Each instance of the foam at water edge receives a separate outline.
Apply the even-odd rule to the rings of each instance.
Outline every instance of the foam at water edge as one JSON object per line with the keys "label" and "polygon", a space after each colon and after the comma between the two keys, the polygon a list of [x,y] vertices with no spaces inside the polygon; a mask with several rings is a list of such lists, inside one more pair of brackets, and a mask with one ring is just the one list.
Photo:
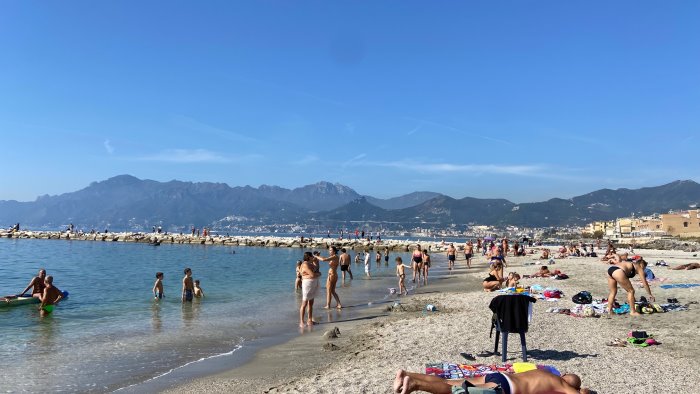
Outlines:
{"label": "foam at water edge", "polygon": [[[243,345],[236,345],[231,351],[210,356],[201,358],[197,360],[191,361],[185,364],[171,369],[163,373],[148,379],[142,382],[137,383],[114,390],[115,392],[128,389],[137,386],[147,383],[166,376],[172,373],[177,370],[185,368],[191,365],[205,361],[211,359],[231,355],[235,352],[243,347]],[[240,339],[243,340],[243,338]]]}

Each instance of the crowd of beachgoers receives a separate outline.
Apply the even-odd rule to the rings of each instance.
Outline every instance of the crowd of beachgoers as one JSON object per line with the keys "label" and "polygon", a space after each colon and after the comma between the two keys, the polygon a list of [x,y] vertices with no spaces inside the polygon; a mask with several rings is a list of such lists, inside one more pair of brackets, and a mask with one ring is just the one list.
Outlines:
{"label": "crowd of beachgoers", "polygon": [[[325,286],[324,309],[343,309],[343,304],[337,286],[339,282],[353,281],[358,274],[372,280],[373,265],[395,265],[396,287],[389,290],[400,299],[408,295],[406,284],[409,280],[422,286],[429,286],[435,253],[448,272],[459,270],[470,275],[478,275],[485,268],[487,275],[481,281],[482,294],[541,296],[545,298],[558,298],[564,295],[561,291],[530,284],[532,280],[549,278],[558,280],[570,278],[560,263],[579,258],[597,261],[607,266],[605,279],[586,278],[606,285],[607,297],[595,300],[585,291],[576,295],[579,299],[592,298],[580,304],[594,304],[577,309],[567,309],[566,313],[572,316],[613,316],[617,314],[628,314],[632,316],[665,311],[666,306],[660,307],[651,286],[659,280],[651,268],[685,271],[700,268],[700,263],[691,261],[672,266],[661,259],[653,266],[631,247],[618,250],[612,242],[603,243],[599,240],[594,243],[574,242],[557,247],[534,246],[531,242],[512,241],[505,238],[498,240],[478,238],[457,245],[447,242],[415,243],[373,239],[371,243],[346,245],[347,240],[321,240],[314,244],[316,248],[305,251],[296,265],[294,287],[301,295],[298,313],[298,323],[302,332],[313,332],[313,327],[320,323],[314,316],[314,301],[319,295],[323,275],[321,267],[328,262]],[[558,374],[542,369],[512,374],[510,370],[452,380],[438,375],[409,372],[402,369],[393,378],[392,391],[396,393],[423,391],[438,393],[468,393],[475,388],[505,393],[589,392],[582,387],[579,376],[572,374]],[[19,296],[26,296],[31,288],[31,296],[39,299],[41,316],[51,314],[63,295],[53,284],[53,278],[42,269]],[[205,296],[200,283],[192,278],[192,270],[186,267],[182,283],[181,302],[190,302],[195,298]],[[157,301],[163,297],[163,272],[157,272],[152,294]],[[619,287],[624,290],[626,303],[617,302]],[[409,261],[404,261],[396,252],[411,252]],[[641,287],[646,294],[638,298],[635,291]],[[311,240],[301,237],[298,242],[305,246]],[[517,272],[516,268],[526,269],[531,266],[532,272]],[[613,341],[610,346],[625,346],[625,343]],[[353,273],[353,262],[362,271]],[[658,344],[653,338],[644,338],[652,344]],[[325,247],[328,253],[324,256],[321,252]],[[553,269],[554,263],[562,269]]]}

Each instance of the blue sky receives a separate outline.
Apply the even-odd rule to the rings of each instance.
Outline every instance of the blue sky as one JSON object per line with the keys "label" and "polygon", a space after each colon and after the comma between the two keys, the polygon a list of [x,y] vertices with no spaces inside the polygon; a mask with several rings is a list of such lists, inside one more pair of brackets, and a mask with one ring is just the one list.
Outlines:
{"label": "blue sky", "polygon": [[520,202],[574,196],[602,188],[654,186],[678,179],[700,180],[700,1],[536,2],[293,1],[121,2],[68,1],[62,2],[8,1],[0,2],[0,154],[7,167],[0,174],[0,199],[34,200],[38,195],[69,192],[122,173],[148,179],[225,182],[232,186],[268,184],[295,187],[324,180],[345,184],[364,194],[387,198],[418,190],[432,190],[456,197],[501,197]]}

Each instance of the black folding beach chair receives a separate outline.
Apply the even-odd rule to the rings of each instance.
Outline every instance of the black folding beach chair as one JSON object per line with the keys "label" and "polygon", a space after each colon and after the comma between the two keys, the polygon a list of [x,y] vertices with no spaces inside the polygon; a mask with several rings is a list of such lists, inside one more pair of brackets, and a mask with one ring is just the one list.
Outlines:
{"label": "black folding beach chair", "polygon": [[497,354],[500,334],[503,334],[501,358],[505,364],[507,353],[507,345],[508,335],[511,331],[519,333],[521,342],[523,361],[527,362],[527,351],[525,334],[528,330],[528,309],[531,302],[536,302],[536,299],[526,295],[499,295],[492,300],[489,307],[493,312],[492,322],[490,334],[490,339],[493,335],[494,328],[496,330],[494,350],[494,354]]}

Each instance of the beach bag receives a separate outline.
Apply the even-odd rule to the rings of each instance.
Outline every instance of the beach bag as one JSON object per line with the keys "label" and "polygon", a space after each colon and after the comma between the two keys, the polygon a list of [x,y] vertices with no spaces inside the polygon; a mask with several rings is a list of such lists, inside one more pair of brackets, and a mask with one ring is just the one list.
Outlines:
{"label": "beach bag", "polygon": [[592,302],[592,295],[587,291],[581,291],[572,297],[572,301],[577,304],[591,304]]}
{"label": "beach bag", "polygon": [[558,290],[545,290],[544,293],[545,298],[561,298],[562,294],[562,292]]}

